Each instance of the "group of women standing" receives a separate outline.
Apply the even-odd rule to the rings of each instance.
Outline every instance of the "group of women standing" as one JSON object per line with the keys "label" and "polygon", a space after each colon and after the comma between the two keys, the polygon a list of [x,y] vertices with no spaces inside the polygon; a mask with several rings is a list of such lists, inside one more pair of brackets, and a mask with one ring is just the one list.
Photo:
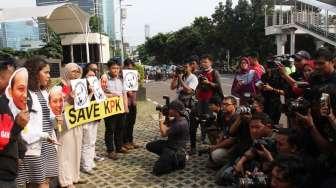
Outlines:
{"label": "group of women standing", "polygon": [[[21,74],[26,75],[28,82],[27,100],[30,105],[29,110],[29,122],[21,133],[22,142],[26,149],[25,156],[19,163],[17,182],[18,185],[26,185],[27,188],[34,187],[42,188],[49,187],[52,179],[58,178],[58,182],[61,187],[73,187],[80,179],[80,171],[89,172],[94,168],[95,148],[98,121],[68,129],[64,120],[63,105],[73,104],[74,98],[71,88],[70,82],[71,80],[89,76],[96,76],[97,68],[97,64],[90,64],[85,67],[85,75],[82,75],[83,72],[81,67],[74,63],[67,64],[64,68],[60,86],[54,86],[47,91],[50,81],[50,66],[44,59],[37,57],[26,61],[24,67],[16,71],[12,76],[11,82],[16,82]],[[15,107],[20,103],[15,102],[12,90],[13,84],[10,83],[6,91],[6,95],[9,101],[14,101],[11,110],[13,114],[17,114],[20,110]],[[24,93],[24,88],[22,88],[20,93]],[[91,98],[94,96],[89,94]]]}

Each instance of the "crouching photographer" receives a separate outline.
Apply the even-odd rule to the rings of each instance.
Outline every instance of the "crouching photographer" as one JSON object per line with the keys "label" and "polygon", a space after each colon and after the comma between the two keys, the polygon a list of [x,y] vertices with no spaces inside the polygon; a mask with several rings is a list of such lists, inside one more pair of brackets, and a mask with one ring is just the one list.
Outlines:
{"label": "crouching photographer", "polygon": [[[168,106],[168,114],[159,113],[159,119],[160,133],[162,137],[168,137],[168,140],[159,140],[153,141],[147,144],[146,147],[147,150],[156,154],[159,155],[159,159],[155,162],[152,173],[157,176],[163,175],[179,169],[183,169],[185,167],[186,155],[185,146],[186,148],[186,143],[189,137],[189,132],[188,121],[184,116],[185,112],[185,108],[183,104],[179,101],[172,101]],[[166,122],[163,116],[164,114],[166,117]]]}

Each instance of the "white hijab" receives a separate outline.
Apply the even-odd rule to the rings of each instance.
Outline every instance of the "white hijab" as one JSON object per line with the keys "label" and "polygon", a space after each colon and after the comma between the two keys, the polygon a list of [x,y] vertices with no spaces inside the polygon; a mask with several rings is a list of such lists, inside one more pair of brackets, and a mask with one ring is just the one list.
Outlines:
{"label": "white hijab", "polygon": [[12,96],[10,94],[10,90],[12,86],[11,86],[14,79],[17,73],[18,74],[19,72],[23,72],[25,77],[25,79],[27,83],[28,86],[28,72],[26,68],[20,68],[18,69],[14,72],[10,78],[9,83],[5,91],[6,97],[8,98],[9,102],[9,107],[12,113],[13,117],[16,117],[17,114],[20,113],[21,110],[17,108],[17,107],[14,103]]}

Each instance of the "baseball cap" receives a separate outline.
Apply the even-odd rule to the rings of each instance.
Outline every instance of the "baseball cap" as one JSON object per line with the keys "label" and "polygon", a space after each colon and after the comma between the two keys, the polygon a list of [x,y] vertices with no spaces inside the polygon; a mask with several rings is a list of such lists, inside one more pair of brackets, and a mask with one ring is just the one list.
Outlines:
{"label": "baseball cap", "polygon": [[302,50],[293,55],[291,56],[296,60],[300,60],[304,59],[308,60],[312,58],[311,57],[309,53],[306,51]]}

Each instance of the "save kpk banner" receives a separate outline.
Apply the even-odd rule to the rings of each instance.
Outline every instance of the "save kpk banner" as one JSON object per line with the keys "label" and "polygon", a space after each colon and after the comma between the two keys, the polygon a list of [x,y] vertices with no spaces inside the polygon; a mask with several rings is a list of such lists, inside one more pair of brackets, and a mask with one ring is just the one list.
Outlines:
{"label": "save kpk banner", "polygon": [[108,98],[102,102],[98,103],[97,101],[91,101],[91,102],[88,107],[83,108],[81,109],[75,110],[74,106],[72,105],[65,106],[64,113],[67,126],[70,129],[83,124],[102,119],[106,117],[111,116],[117,114],[124,113],[124,106],[122,97],[111,97],[113,98]]}

